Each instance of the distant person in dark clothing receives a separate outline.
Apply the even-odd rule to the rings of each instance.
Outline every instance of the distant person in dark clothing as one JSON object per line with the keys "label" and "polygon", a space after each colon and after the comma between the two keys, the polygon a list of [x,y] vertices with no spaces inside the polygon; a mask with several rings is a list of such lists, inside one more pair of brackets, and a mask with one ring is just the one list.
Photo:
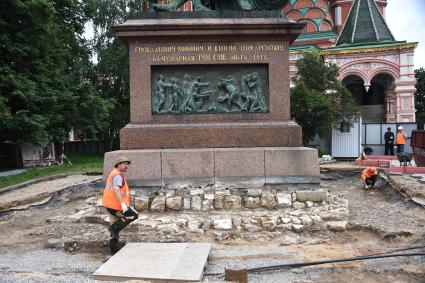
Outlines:
{"label": "distant person in dark clothing", "polygon": [[388,130],[387,131],[384,136],[385,144],[385,155],[391,154],[389,155],[393,156],[394,154],[394,143],[395,137],[393,132],[392,132],[390,127],[386,129]]}

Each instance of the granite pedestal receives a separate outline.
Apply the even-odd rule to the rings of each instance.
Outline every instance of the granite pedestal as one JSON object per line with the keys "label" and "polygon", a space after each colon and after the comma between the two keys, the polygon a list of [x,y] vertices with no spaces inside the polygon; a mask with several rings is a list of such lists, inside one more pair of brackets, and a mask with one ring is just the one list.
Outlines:
{"label": "granite pedestal", "polygon": [[[105,175],[111,168],[113,159],[121,155],[126,155],[133,161],[128,178],[130,184],[141,186],[161,186],[180,183],[213,183],[264,184],[319,183],[319,170],[316,150],[302,147],[302,128],[290,119],[289,70],[289,46],[301,32],[303,24],[290,22],[281,17],[215,18],[179,18],[177,13],[175,19],[157,17],[130,20],[114,28],[119,37],[128,44],[130,57],[130,123],[120,131],[120,151],[105,154]],[[188,82],[192,82],[193,95],[197,97],[190,102],[180,100],[180,106],[175,108],[175,101],[186,95]]]}

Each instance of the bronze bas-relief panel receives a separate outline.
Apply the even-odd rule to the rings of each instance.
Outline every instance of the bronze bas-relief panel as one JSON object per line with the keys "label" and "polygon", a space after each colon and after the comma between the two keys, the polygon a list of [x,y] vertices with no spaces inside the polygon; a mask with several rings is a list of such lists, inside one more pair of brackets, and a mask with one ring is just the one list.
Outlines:
{"label": "bronze bas-relief panel", "polygon": [[[131,124],[141,124],[204,121],[239,121],[243,120],[282,121],[290,121],[289,98],[289,73],[288,42],[271,40],[267,41],[248,40],[240,43],[235,39],[231,40],[227,39],[218,42],[214,41],[203,41],[190,37],[180,42],[164,40],[159,40],[146,42],[139,39],[130,42],[129,46],[130,50],[131,109]],[[268,82],[264,79],[267,84],[269,95],[266,99],[268,110],[264,112],[215,112],[214,116],[207,112],[201,112],[194,115],[178,115],[171,113],[154,114],[152,91],[155,87],[155,80],[152,76],[152,68],[164,66],[189,66],[200,65],[204,66],[251,65],[263,65],[268,67]]]}
{"label": "bronze bas-relief panel", "polygon": [[165,114],[203,114],[207,113],[211,114],[224,113],[267,113],[269,110],[268,64],[240,64],[238,65],[204,65],[152,66],[151,72],[152,76],[151,86],[152,88],[152,115]]}

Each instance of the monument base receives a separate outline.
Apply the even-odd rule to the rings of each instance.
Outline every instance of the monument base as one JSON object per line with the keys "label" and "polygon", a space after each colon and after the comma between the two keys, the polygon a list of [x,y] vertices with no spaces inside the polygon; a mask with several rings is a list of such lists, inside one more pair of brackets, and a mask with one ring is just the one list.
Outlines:
{"label": "monument base", "polygon": [[211,148],[256,147],[293,147],[302,146],[302,134],[301,127],[292,121],[284,122],[256,121],[250,121],[246,122],[220,122],[186,123],[146,124],[130,124],[121,130],[120,135],[120,148],[124,150],[142,149],[156,149],[160,148],[171,149]]}
{"label": "monument base", "polygon": [[253,187],[268,184],[320,184],[320,174],[317,150],[304,147],[252,147],[248,148],[216,148],[182,149],[122,150],[105,153],[104,172],[104,179],[113,167],[113,162],[120,156],[127,156],[132,162],[127,175],[127,180],[130,186],[143,187],[157,187],[179,185],[197,186],[201,185],[214,184],[226,186]]}

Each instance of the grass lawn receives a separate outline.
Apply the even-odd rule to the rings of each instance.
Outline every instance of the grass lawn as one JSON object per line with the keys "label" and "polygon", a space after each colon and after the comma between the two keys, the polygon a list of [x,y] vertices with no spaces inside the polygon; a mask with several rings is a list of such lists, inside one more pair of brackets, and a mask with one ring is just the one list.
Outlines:
{"label": "grass lawn", "polygon": [[72,155],[68,157],[72,164],[65,163],[64,165],[57,165],[50,167],[45,167],[29,168],[24,172],[20,174],[11,176],[0,177],[0,189],[12,185],[18,184],[29,180],[43,177],[48,176],[61,174],[65,173],[82,172],[102,172],[103,168],[103,155]]}

